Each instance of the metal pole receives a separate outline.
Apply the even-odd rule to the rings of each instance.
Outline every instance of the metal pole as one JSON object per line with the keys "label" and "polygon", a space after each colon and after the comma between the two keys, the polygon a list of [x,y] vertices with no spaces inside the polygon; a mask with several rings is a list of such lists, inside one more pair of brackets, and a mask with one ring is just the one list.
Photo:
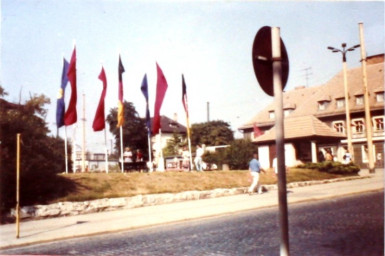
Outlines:
{"label": "metal pole", "polygon": [[19,238],[20,234],[20,133],[17,133],[17,147],[16,170],[16,177],[17,175],[16,184],[16,238]]}
{"label": "metal pole", "polygon": [[207,102],[207,122],[211,121],[210,120],[210,111],[209,102]]}
{"label": "metal pole", "polygon": [[343,72],[344,84],[345,102],[346,122],[347,137],[348,143],[348,149],[352,157],[352,158],[354,162],[354,151],[352,143],[351,121],[350,117],[349,98],[348,90],[347,75],[347,71],[346,56],[345,49],[343,49]]}
{"label": "metal pole", "polygon": [[149,172],[153,172],[152,154],[151,147],[151,140],[150,135],[151,137],[149,130],[148,133],[148,146],[149,162]]}
{"label": "metal pole", "polygon": [[66,126],[64,126],[65,132],[65,171],[67,175],[68,173],[68,153],[67,142],[68,144],[67,139],[67,131]]}
{"label": "metal pole", "polygon": [[120,147],[121,151],[120,149],[121,153],[121,171],[123,174],[124,170],[124,165],[123,150],[123,130],[121,125],[120,127]]}
{"label": "metal pole", "polygon": [[86,146],[85,137],[86,130],[85,119],[85,94],[83,93],[83,124],[83,128],[82,145],[82,171],[84,174],[85,170],[85,144]]}
{"label": "metal pole", "polygon": [[105,143],[105,163],[106,173],[109,173],[108,158],[108,151],[107,146],[108,148],[107,141],[106,128],[104,129]]}
{"label": "metal pole", "polygon": [[372,126],[370,110],[369,101],[369,94],[367,86],[367,80],[366,57],[366,52],[365,47],[363,27],[363,23],[359,23],[360,42],[361,50],[361,58],[363,83],[364,95],[365,113],[365,117],[367,141],[368,152],[369,168],[369,173],[375,173],[374,158],[373,151],[372,130]]}
{"label": "metal pole", "polygon": [[288,220],[287,194],[286,185],[286,178],[284,146],[284,123],[283,110],[282,75],[281,50],[280,39],[280,27],[272,27],[272,46],[273,68],[273,79],[275,102],[276,105],[275,110],[276,142],[278,177],[278,186],[279,208],[279,221],[281,234],[280,235],[280,256],[289,256],[289,243]]}

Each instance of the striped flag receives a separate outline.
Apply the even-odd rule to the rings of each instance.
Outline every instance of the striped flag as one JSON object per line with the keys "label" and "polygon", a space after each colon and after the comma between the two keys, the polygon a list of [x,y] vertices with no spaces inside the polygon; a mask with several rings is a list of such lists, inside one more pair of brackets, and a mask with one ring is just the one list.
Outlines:
{"label": "striped flag", "polygon": [[69,82],[70,80],[71,88],[71,95],[69,105],[67,111],[65,112],[64,119],[64,124],[67,126],[77,122],[77,112],[76,108],[77,100],[77,84],[76,63],[76,47],[75,47],[72,55],[68,69],[67,75]]}
{"label": "striped flag", "polygon": [[64,124],[65,104],[65,96],[64,98],[65,93],[65,89],[68,82],[68,78],[67,75],[69,63],[68,62],[64,57],[63,60],[63,68],[61,82],[61,87],[60,87],[58,96],[57,101],[56,116],[56,120],[57,128],[61,128]]}
{"label": "striped flag", "polygon": [[123,83],[122,76],[123,72],[125,72],[121,59],[120,54],[119,56],[119,64],[118,69],[119,83],[118,100],[119,98],[118,105],[117,124],[117,126],[118,128],[122,126],[124,123],[124,116],[123,97]]}
{"label": "striped flag", "polygon": [[148,89],[147,76],[145,73],[141,86],[141,90],[146,100],[146,124],[148,131],[149,136],[151,133],[151,124],[149,108],[148,95]]}

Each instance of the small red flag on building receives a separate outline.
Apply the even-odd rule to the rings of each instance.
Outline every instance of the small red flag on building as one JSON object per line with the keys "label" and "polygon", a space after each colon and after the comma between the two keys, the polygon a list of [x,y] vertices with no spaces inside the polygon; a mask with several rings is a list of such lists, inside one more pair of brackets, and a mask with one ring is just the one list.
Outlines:
{"label": "small red flag on building", "polygon": [[157,89],[155,103],[154,111],[153,128],[153,134],[158,134],[161,127],[160,126],[160,111],[163,101],[165,94],[167,90],[168,86],[166,79],[163,73],[158,64],[159,63],[156,63],[157,71]]}
{"label": "small red flag on building", "polygon": [[255,138],[264,134],[263,131],[262,132],[256,124],[255,122],[253,127],[254,131],[254,138]]}
{"label": "small red flag on building", "polygon": [[76,109],[77,97],[77,85],[76,64],[76,47],[75,47],[72,55],[68,69],[67,75],[69,82],[70,80],[71,88],[71,93],[69,105],[67,111],[65,112],[64,119],[64,124],[67,126],[77,122],[77,113]]}
{"label": "small red flag on building", "polygon": [[94,131],[100,131],[104,129],[105,129],[105,117],[104,104],[107,86],[107,81],[105,73],[103,66],[100,74],[98,78],[103,82],[103,88],[100,99],[95,116],[93,123],[93,127],[92,125]]}

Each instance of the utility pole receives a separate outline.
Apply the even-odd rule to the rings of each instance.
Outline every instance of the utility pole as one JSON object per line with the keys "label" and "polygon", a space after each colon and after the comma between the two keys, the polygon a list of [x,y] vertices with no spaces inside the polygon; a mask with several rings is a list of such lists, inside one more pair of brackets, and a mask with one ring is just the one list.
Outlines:
{"label": "utility pole", "polygon": [[309,78],[312,73],[310,73],[311,69],[311,67],[308,67],[302,70],[305,71],[306,86],[307,88],[309,85]]}
{"label": "utility pole", "polygon": [[367,141],[368,152],[369,168],[369,173],[375,173],[374,162],[373,148],[372,133],[372,126],[370,110],[369,103],[369,94],[367,86],[367,81],[366,58],[365,45],[364,40],[363,23],[359,23],[360,42],[361,48],[361,59],[362,69],[363,85],[364,95],[365,113],[365,117]]}

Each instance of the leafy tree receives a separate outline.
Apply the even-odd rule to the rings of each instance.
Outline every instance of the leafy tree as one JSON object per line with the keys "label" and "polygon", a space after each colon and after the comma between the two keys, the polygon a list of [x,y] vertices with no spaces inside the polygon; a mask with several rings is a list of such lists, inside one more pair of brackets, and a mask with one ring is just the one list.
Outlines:
{"label": "leafy tree", "polygon": [[[65,171],[64,152],[64,142],[62,139],[53,137],[47,135],[49,130],[44,120],[46,113],[44,106],[51,101],[43,95],[35,95],[23,105],[10,103],[0,98],[0,169],[0,199],[2,212],[15,205],[16,181],[16,134],[21,133],[20,162],[20,201],[21,205],[28,205],[36,203],[45,203],[49,200],[66,192],[71,186],[59,188],[55,185],[57,180],[63,178],[56,175],[57,173]],[[4,90],[2,95],[5,95]]]}
{"label": "leafy tree", "polygon": [[[123,147],[129,147],[133,150],[138,149],[142,151],[145,158],[148,157],[148,143],[147,130],[145,122],[142,118],[140,118],[135,108],[131,102],[126,101],[123,103],[124,109],[124,114],[123,135]],[[109,113],[107,117],[107,121],[110,127],[110,132],[114,135],[115,139],[115,147],[118,152],[120,152],[120,132],[118,127],[117,129],[117,108],[112,108]]]}
{"label": "leafy tree", "polygon": [[173,132],[173,137],[169,140],[168,141],[166,146],[163,152],[165,156],[173,156],[178,154],[179,150],[185,146],[187,144],[184,138],[179,134],[175,132],[174,134]]}
{"label": "leafy tree", "polygon": [[251,160],[254,152],[257,152],[258,147],[249,140],[239,139],[233,141],[230,145],[230,147],[226,148],[225,153],[226,156],[225,161],[229,165],[230,169],[235,170],[247,170],[249,161]]}
{"label": "leafy tree", "polygon": [[223,121],[219,120],[217,121],[213,121],[202,123],[193,124],[191,128],[192,131],[191,140],[192,145],[203,144],[210,146],[226,145],[230,143],[234,140],[233,133],[231,129],[229,124]]}

